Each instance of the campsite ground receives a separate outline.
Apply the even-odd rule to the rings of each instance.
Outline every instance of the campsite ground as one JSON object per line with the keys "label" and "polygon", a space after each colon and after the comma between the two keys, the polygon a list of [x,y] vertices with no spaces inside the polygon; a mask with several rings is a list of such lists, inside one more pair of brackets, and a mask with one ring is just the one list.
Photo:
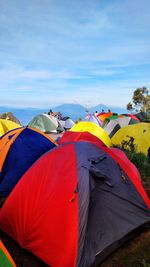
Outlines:
{"label": "campsite ground", "polygon": [[129,241],[123,246],[111,255],[104,263],[97,267],[150,267],[150,230],[147,230],[147,231],[140,234],[135,238],[130,241]]}
{"label": "campsite ground", "polygon": [[[142,232],[144,233],[139,233],[136,237],[126,243],[119,249],[112,254],[104,263],[97,267],[150,267],[150,228],[149,230]],[[142,182],[146,192],[150,198],[150,177],[145,177]]]}

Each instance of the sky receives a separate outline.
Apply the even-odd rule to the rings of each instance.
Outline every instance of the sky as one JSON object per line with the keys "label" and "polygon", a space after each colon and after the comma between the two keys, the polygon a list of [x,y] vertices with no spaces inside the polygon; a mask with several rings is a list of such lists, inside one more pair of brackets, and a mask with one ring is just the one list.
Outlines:
{"label": "sky", "polygon": [[6,0],[0,2],[0,106],[27,107],[45,107],[54,106],[66,103],[76,103],[89,107],[101,104],[124,107],[132,100],[132,96],[135,89],[143,86],[150,87],[150,0],[144,0],[61,0]]}

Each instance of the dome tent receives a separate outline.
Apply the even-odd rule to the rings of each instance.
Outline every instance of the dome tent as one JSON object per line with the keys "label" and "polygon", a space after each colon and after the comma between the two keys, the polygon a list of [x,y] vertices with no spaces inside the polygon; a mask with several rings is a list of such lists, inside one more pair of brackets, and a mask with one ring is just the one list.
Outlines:
{"label": "dome tent", "polygon": [[14,187],[23,174],[42,154],[55,147],[56,144],[50,137],[39,131],[30,127],[23,127],[10,131],[1,137],[0,142],[0,198],[7,197]]}
{"label": "dome tent", "polygon": [[115,249],[142,228],[150,226],[150,202],[148,198],[146,202],[142,192],[137,188],[141,185],[135,185],[127,174],[116,161],[97,145],[93,143],[85,141],[77,141],[63,144],[45,154],[38,160],[33,165],[23,176],[9,196],[0,212],[0,229],[17,241],[21,247],[30,251],[50,266],[57,267],[64,267],[68,266],[75,267],[88,267],[101,262]]}
{"label": "dome tent", "polygon": [[45,113],[37,115],[28,123],[28,126],[38,129],[43,132],[48,133],[52,132],[56,133],[57,131],[58,126],[58,122],[57,118],[56,118],[53,116],[49,115]]}
{"label": "dome tent", "polygon": [[[148,149],[150,146],[150,124],[148,123],[140,122],[140,123],[129,125],[118,130],[115,134],[111,139],[112,143],[115,145],[122,145],[120,144],[124,141],[130,142],[128,141],[133,140],[133,145],[134,143],[136,152],[141,152],[145,154],[146,156],[148,153]],[[130,150],[130,147],[129,148]]]}
{"label": "dome tent", "polygon": [[6,119],[14,122],[20,125],[21,125],[21,123],[15,115],[11,112],[7,112],[0,114],[0,119]]}
{"label": "dome tent", "polygon": [[19,124],[9,120],[5,119],[0,119],[0,136],[1,136],[7,132],[13,129],[19,128],[22,126],[20,125]]}
{"label": "dome tent", "polygon": [[73,132],[67,131],[69,132],[65,132],[62,137],[58,140],[58,144],[63,144],[71,142],[75,142],[84,141],[89,142],[97,146],[105,152],[114,159],[123,170],[130,178],[132,182],[143,197],[145,202],[148,206],[150,209],[150,201],[142,185],[141,180],[140,174],[135,166],[128,158],[122,150],[112,147],[108,147],[98,138],[92,134],[88,132]]}
{"label": "dome tent", "polygon": [[67,119],[61,120],[59,122],[61,126],[62,126],[63,130],[68,130],[74,126],[75,124],[73,120],[71,118],[67,117],[65,118]]}
{"label": "dome tent", "polygon": [[85,121],[92,122],[98,125],[98,126],[102,126],[102,122],[100,120],[97,116],[91,114],[87,114],[87,116],[81,121]]}
{"label": "dome tent", "polygon": [[110,138],[106,132],[105,132],[103,128],[102,128],[96,124],[92,122],[79,122],[73,126],[70,130],[70,131],[75,132],[88,132],[99,138],[105,145],[109,147],[111,146],[111,142]]}
{"label": "dome tent", "polygon": [[138,122],[138,121],[130,117],[126,117],[128,116],[125,117],[116,119],[111,119],[113,120],[108,121],[108,123],[103,126],[104,130],[107,132],[110,137],[110,138],[120,129],[128,125],[137,124]]}

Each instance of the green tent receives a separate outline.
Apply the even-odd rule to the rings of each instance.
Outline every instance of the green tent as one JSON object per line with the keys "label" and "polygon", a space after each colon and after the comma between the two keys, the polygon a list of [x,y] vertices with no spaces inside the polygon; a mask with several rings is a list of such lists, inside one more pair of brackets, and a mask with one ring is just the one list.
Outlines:
{"label": "green tent", "polygon": [[57,131],[58,126],[58,122],[57,118],[56,118],[53,116],[45,114],[40,114],[36,116],[28,123],[28,126],[41,130],[43,132],[48,133],[52,132],[56,133]]}

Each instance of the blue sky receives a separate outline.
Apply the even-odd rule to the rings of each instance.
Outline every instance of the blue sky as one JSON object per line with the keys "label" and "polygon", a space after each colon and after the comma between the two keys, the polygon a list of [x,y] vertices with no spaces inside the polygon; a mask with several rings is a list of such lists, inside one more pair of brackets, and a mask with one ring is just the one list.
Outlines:
{"label": "blue sky", "polygon": [[65,103],[78,103],[90,107],[102,103],[106,105],[125,107],[127,103],[131,100],[133,92],[137,87],[143,86],[150,87],[150,0],[144,0],[61,0],[6,0],[0,2],[0,106],[28,107],[46,107],[53,106]]}

